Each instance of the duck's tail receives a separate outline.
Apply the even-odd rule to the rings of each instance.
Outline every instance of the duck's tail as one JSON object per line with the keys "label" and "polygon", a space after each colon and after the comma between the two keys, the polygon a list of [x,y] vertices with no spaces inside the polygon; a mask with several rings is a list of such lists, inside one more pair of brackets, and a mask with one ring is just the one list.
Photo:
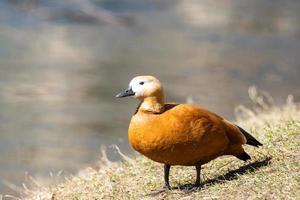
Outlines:
{"label": "duck's tail", "polygon": [[249,133],[242,128],[238,126],[237,126],[241,132],[242,132],[245,137],[247,141],[246,144],[247,144],[257,147],[262,146],[262,143],[261,143],[256,139]]}

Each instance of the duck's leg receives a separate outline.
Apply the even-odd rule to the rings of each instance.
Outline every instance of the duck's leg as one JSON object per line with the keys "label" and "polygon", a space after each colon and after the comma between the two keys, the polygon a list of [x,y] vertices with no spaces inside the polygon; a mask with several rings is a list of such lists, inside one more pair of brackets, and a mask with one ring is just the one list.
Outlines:
{"label": "duck's leg", "polygon": [[197,164],[195,165],[196,169],[196,179],[194,187],[200,187],[201,183],[200,177],[201,171],[201,165],[199,164]]}
{"label": "duck's leg", "polygon": [[169,184],[169,177],[170,167],[172,167],[168,164],[164,164],[164,183],[165,181],[164,185],[164,189],[170,190],[171,188]]}

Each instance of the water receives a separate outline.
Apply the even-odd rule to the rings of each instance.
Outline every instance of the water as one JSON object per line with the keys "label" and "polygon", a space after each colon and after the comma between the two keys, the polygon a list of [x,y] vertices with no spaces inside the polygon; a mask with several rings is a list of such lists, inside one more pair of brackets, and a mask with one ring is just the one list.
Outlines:
{"label": "water", "polygon": [[[84,167],[93,165],[100,157],[100,146],[117,144],[124,153],[129,154],[133,152],[127,142],[127,127],[129,119],[138,103],[132,99],[114,99],[115,94],[127,87],[131,78],[139,74],[151,74],[157,76],[164,84],[169,101],[185,102],[187,97],[192,97],[199,104],[228,118],[233,119],[233,108],[239,104],[248,104],[247,88],[253,84],[271,93],[277,103],[283,103],[288,94],[293,94],[299,101],[300,49],[300,1],[236,1],[150,1],[126,0],[120,1],[96,0],[90,1],[10,0],[0,0],[0,7],[0,188],[0,193],[16,193],[6,185],[11,182],[19,187],[26,178],[26,172],[45,181],[51,172],[57,172],[63,168],[65,176]],[[118,160],[117,156],[112,149],[107,149],[110,160]]]}

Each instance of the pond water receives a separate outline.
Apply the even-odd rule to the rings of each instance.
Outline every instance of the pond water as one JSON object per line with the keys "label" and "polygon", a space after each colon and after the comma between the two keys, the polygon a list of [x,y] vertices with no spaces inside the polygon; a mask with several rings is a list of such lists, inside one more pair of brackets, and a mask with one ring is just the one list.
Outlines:
{"label": "pond water", "polygon": [[[163,82],[169,101],[185,102],[188,97],[192,97],[196,103],[230,119],[234,119],[233,110],[238,104],[250,104],[247,91],[251,84],[269,92],[278,104],[282,104],[288,94],[293,94],[299,101],[300,71],[300,1],[263,0],[189,1],[179,0],[175,1],[103,0],[56,0],[0,0],[0,169],[0,193],[13,194],[17,192],[8,187],[11,183],[19,187],[25,179],[27,173],[41,180],[46,180],[50,172],[56,173],[63,168],[63,175],[67,175],[87,166],[94,165],[101,157],[101,146],[118,145],[125,154],[132,155],[132,151],[127,142],[127,126],[131,115],[137,105],[137,101],[130,99],[114,99],[115,94],[127,87],[130,79],[136,75],[145,74],[155,75]],[[118,160],[118,156],[111,147],[106,151],[110,160]]]}

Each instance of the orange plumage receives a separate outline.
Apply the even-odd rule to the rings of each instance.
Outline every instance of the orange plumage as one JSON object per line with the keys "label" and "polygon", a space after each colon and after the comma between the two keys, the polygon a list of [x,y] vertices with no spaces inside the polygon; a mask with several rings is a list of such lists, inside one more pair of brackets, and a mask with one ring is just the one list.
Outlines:
{"label": "orange plumage", "polygon": [[[250,157],[244,150],[242,145],[247,143],[254,146],[262,145],[259,142],[243,129],[207,110],[197,106],[188,104],[164,104],[164,95],[162,87],[159,81],[155,78],[151,76],[138,76],[131,81],[129,90],[117,97],[130,96],[134,96],[141,101],[140,105],[131,120],[128,131],[129,142],[136,151],[157,162],[165,163],[165,173],[169,174],[168,170],[171,165],[182,165],[189,166],[194,165],[196,168],[220,156],[227,155],[232,155],[244,160],[250,159]],[[200,182],[200,167],[197,173],[197,178],[196,185],[199,186]],[[168,178],[165,174],[165,183],[167,188],[169,188]]]}

